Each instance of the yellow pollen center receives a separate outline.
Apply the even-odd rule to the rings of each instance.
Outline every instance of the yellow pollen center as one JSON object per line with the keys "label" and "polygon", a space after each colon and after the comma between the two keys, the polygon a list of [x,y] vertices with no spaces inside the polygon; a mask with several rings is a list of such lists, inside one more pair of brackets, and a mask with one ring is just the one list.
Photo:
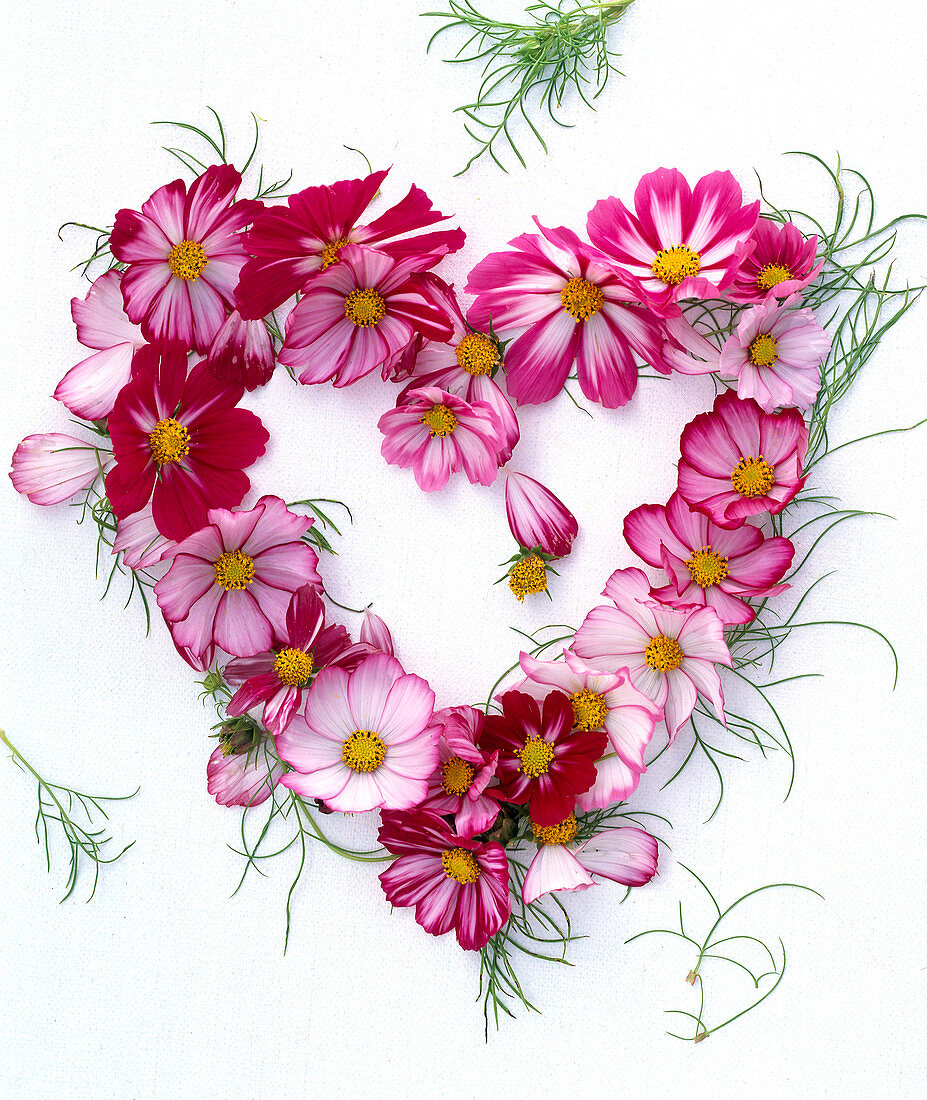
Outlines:
{"label": "yellow pollen center", "polygon": [[734,490],[742,496],[752,498],[766,495],[774,484],[775,478],[774,468],[760,456],[756,457],[751,455],[740,459],[731,474],[731,480]]}
{"label": "yellow pollen center", "polygon": [[189,454],[189,434],[186,428],[175,419],[170,417],[159,421],[149,435],[149,442],[153,458],[160,465],[175,462]]}
{"label": "yellow pollen center", "polygon": [[296,648],[284,648],[278,654],[274,663],[274,671],[282,683],[292,686],[299,686],[305,683],[311,675],[314,665],[313,655]]}
{"label": "yellow pollen center", "polygon": [[467,884],[477,881],[481,874],[480,868],[472,852],[460,847],[445,850],[442,854],[441,859],[446,876],[453,879],[462,884]]}
{"label": "yellow pollen center", "polygon": [[470,788],[475,774],[474,768],[460,757],[455,755],[448,760],[442,767],[441,776],[442,787],[448,795],[459,796],[465,795]]}
{"label": "yellow pollen center", "polygon": [[693,581],[703,589],[716,585],[728,575],[727,557],[722,557],[719,553],[712,551],[710,546],[705,546],[698,550],[694,551],[686,563]]}
{"label": "yellow pollen center", "polygon": [[457,419],[453,412],[444,404],[433,405],[419,420],[428,427],[432,438],[446,436],[453,433],[457,425]]}
{"label": "yellow pollen center", "polygon": [[536,840],[541,844],[565,844],[575,840],[578,828],[578,824],[575,814],[571,814],[559,824],[552,826],[540,826],[532,822],[531,827]]}
{"label": "yellow pollen center", "polygon": [[749,359],[755,366],[766,367],[770,366],[777,360],[777,340],[769,334],[759,334],[749,346]]}
{"label": "yellow pollen center", "polygon": [[324,270],[339,260],[341,250],[350,240],[346,237],[342,237],[324,246],[321,252],[321,269]]}
{"label": "yellow pollen center", "polygon": [[546,567],[544,561],[536,555],[531,555],[514,564],[509,573],[509,587],[519,602],[523,602],[525,595],[543,592],[547,590],[547,580]]}
{"label": "yellow pollen center", "polygon": [[772,263],[767,264],[758,272],[756,281],[758,286],[761,290],[767,291],[787,280],[793,278],[792,274],[788,267]]}
{"label": "yellow pollen center", "polygon": [[576,322],[588,319],[599,311],[603,303],[603,297],[601,289],[596,285],[583,278],[576,277],[570,279],[561,290],[561,301],[564,309]]}
{"label": "yellow pollen center", "polygon": [[208,261],[206,254],[201,244],[190,240],[185,240],[172,247],[168,256],[168,264],[173,276],[185,280],[193,280],[199,277]]}
{"label": "yellow pollen center", "polygon": [[235,590],[242,590],[253,581],[254,575],[253,559],[237,549],[223,553],[214,563],[215,582],[228,591]]}
{"label": "yellow pollen center", "polygon": [[683,652],[677,640],[663,635],[658,635],[650,639],[645,650],[645,660],[648,666],[659,672],[665,673],[678,669],[684,657]]}
{"label": "yellow pollen center", "polygon": [[342,759],[347,766],[356,772],[368,772],[376,770],[383,762],[386,754],[386,746],[377,733],[366,730],[355,730],[345,741],[342,748]]}
{"label": "yellow pollen center", "polygon": [[491,373],[499,358],[498,348],[495,342],[487,335],[480,333],[468,333],[455,348],[455,353],[458,364],[464,371],[471,375],[483,375]]}
{"label": "yellow pollen center", "polygon": [[670,286],[678,286],[685,278],[697,275],[700,270],[700,256],[686,245],[681,244],[671,248],[662,250],[657,253],[652,264],[652,269],[655,277]]}
{"label": "yellow pollen center", "polygon": [[522,762],[518,770],[532,778],[536,778],[547,773],[555,755],[553,746],[541,737],[529,737],[522,748],[514,750],[514,754]]}
{"label": "yellow pollen center", "polygon": [[385,315],[386,309],[384,300],[378,291],[371,288],[353,290],[345,300],[345,314],[357,327],[368,327],[375,326]]}
{"label": "yellow pollen center", "polygon": [[599,729],[602,725],[608,713],[608,708],[604,696],[589,689],[584,689],[571,695],[570,701],[573,707],[575,727],[588,732]]}

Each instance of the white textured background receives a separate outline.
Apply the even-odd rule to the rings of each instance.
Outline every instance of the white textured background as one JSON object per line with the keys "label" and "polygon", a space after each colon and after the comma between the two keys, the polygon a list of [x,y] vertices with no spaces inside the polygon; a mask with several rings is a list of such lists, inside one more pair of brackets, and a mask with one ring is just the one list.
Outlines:
{"label": "white textured background", "polygon": [[[724,807],[707,827],[714,786],[704,761],[661,795],[657,774],[646,777],[635,804],[665,812],[677,825],[660,879],[619,908],[609,885],[568,899],[579,932],[572,969],[525,964],[522,978],[544,1015],[509,1020],[484,1046],[474,959],[421,933],[407,910],[390,915],[372,872],[315,849],[296,899],[290,954],[282,956],[283,902],[292,866],[273,866],[234,898],[236,814],[217,807],[204,791],[209,716],[160,625],[145,639],[138,605],[123,614],[119,591],[100,604],[90,535],[65,508],[39,510],[2,485],[3,727],[40,768],[60,781],[112,793],[142,785],[142,794],[113,813],[115,834],[138,843],[103,879],[95,902],[57,905],[58,877],[46,877],[32,834],[33,793],[22,774],[0,759],[0,1096],[25,1097],[477,1096],[572,1091],[594,1096],[924,1096],[925,1053],[924,659],[925,448],[924,432],[864,444],[820,467],[820,485],[852,505],[897,516],[842,527],[817,562],[838,571],[813,603],[814,618],[865,619],[896,641],[903,672],[893,695],[888,651],[867,634],[835,627],[794,637],[781,670],[826,673],[780,696],[799,757],[796,790],[786,805],[783,761],[731,762]],[[780,203],[823,207],[822,176],[779,153],[803,147],[863,169],[876,186],[884,218],[925,207],[923,4],[788,0],[775,4],[639,0],[615,36],[626,70],[575,130],[551,132],[549,158],[525,141],[530,170],[505,176],[488,163],[455,180],[468,148],[451,110],[473,91],[476,74],[425,56],[427,0],[31,2],[11,16],[3,88],[4,371],[0,455],[31,431],[66,430],[66,412],[47,396],[80,355],[67,310],[86,240],[54,233],[68,219],[104,224],[177,174],[149,119],[203,119],[205,103],[218,107],[242,149],[251,109],[266,119],[264,159],[276,176],[294,167],[299,187],[361,173],[352,144],[392,171],[385,198],[396,200],[413,179],[468,230],[468,248],[441,272],[460,281],[472,262],[530,226],[529,215],[581,229],[585,211],[602,195],[630,196],[641,173],[674,164],[691,177],[729,166],[753,196],[755,167]],[[283,374],[247,403],[264,417],[275,439],[253,474],[257,492],[343,497],[357,519],[325,569],[332,592],[355,606],[371,601],[392,626],[405,667],[430,679],[441,704],[479,697],[518,651],[508,626],[580,621],[612,569],[633,562],[620,537],[620,518],[637,503],[667,499],[681,426],[709,403],[708,381],[643,382],[631,407],[586,418],[564,399],[525,411],[514,465],[548,482],[579,516],[582,534],[550,605],[519,606],[491,583],[510,551],[500,491],[459,482],[429,498],[380,458],[376,420],[394,396],[373,378],[345,391],[294,388]],[[623,946],[627,935],[672,921],[678,899],[699,910],[677,858],[699,871],[727,902],[752,887],[784,879],[813,885],[825,895],[767,894],[738,929],[786,941],[790,971],[762,1008],[695,1048],[664,1036],[664,1008],[693,1008],[689,954],[667,938]],[[912,421],[927,413],[923,306],[887,338],[832,424],[837,440]],[[898,276],[924,282],[926,233],[914,226],[901,234]],[[710,1024],[749,993],[707,970]],[[328,820],[333,831],[361,836],[365,827]]]}

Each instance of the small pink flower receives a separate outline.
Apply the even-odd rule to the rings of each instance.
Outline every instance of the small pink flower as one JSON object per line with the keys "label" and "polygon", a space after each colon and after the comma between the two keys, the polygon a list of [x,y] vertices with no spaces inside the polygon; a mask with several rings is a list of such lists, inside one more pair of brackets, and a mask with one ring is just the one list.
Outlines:
{"label": "small pink flower", "polygon": [[429,781],[427,796],[420,808],[442,815],[454,814],[456,834],[469,838],[488,829],[499,814],[499,802],[485,792],[494,776],[498,752],[487,753],[478,746],[485,715],[469,705],[443,709],[435,713],[433,721],[441,727],[438,766]]}
{"label": "small pink flower", "polygon": [[124,564],[133,570],[146,569],[159,562],[166,553],[175,546],[175,542],[164,537],[158,530],[154,521],[150,502],[142,509],[117,521],[117,530],[112,549],[114,554],[122,552]]}
{"label": "small pink flower", "polygon": [[631,549],[649,565],[666,569],[671,583],[650,593],[659,602],[682,607],[698,604],[712,606],[724,624],[748,623],[755,618],[755,612],[743,599],[776,596],[790,586],[779,583],[792,561],[795,548],[789,539],[782,537],[766,537],[758,527],[747,524],[735,529],[722,529],[701,513],[691,511],[677,491],[665,506],[642,505],[627,515],[624,521],[624,537]]}
{"label": "small pink flower", "polygon": [[225,740],[212,752],[207,765],[207,789],[221,806],[257,806],[268,799],[286,771],[277,759],[271,756],[263,742],[250,748],[236,747],[234,737]]}
{"label": "small pink flower", "polygon": [[106,472],[112,462],[112,454],[80,438],[60,433],[47,433],[28,436],[19,444],[13,455],[10,476],[15,489],[36,505],[53,505],[69,499],[89,487]]}
{"label": "small pink flower", "polygon": [[360,631],[360,642],[368,645],[375,650],[385,653],[390,656],[394,656],[394,647],[390,631],[383,619],[368,609],[365,610]]}
{"label": "small pink flower", "polygon": [[690,508],[704,513],[717,525],[728,529],[740,526],[748,516],[766,512],[778,515],[805,485],[802,469],[807,448],[808,432],[801,414],[795,409],[786,409],[774,415],[764,413],[754,400],[742,400],[730,389],[717,397],[711,412],[698,415],[683,430],[680,443],[682,457],[679,466],[678,491]]}
{"label": "small pink flower", "polygon": [[555,558],[561,558],[567,556],[578,533],[578,524],[574,516],[556,496],[542,484],[526,475],[510,470],[506,475],[505,492],[506,513],[511,532],[519,546],[525,549],[539,549]]}
{"label": "small pink flower", "polygon": [[398,661],[380,652],[364,659],[352,673],[334,666],[322,670],[307,693],[305,715],[295,715],[285,730],[275,739],[279,754],[294,770],[285,776],[282,784],[304,796],[321,799],[333,810],[344,812],[365,812],[376,808],[407,809],[419,804],[428,790],[428,780],[437,763],[439,727],[431,725],[435,694],[419,676],[405,674]]}
{"label": "small pink flower", "polygon": [[275,363],[273,347],[267,328],[263,320],[244,320],[238,310],[233,310],[216,333],[208,352],[207,362],[210,373],[217,379],[242,386],[249,392],[267,383],[273,374]]}
{"label": "small pink flower", "polygon": [[745,256],[733,282],[726,290],[727,297],[738,303],[758,303],[768,297],[783,298],[802,290],[817,277],[823,266],[823,260],[815,266],[818,239],[816,235],[806,239],[792,222],[780,224],[766,217],[759,217],[750,240],[753,248]]}

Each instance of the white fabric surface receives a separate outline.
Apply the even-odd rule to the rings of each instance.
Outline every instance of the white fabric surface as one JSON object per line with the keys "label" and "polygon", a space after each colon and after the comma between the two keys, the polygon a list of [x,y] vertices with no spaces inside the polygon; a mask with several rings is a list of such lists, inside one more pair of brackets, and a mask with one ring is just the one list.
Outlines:
{"label": "white fabric surface", "polygon": [[[100,604],[91,534],[65,509],[37,509],[4,485],[0,596],[5,650],[2,727],[49,778],[106,793],[143,790],[112,813],[115,835],[138,843],[104,875],[95,901],[57,904],[63,864],[48,878],[32,834],[33,792],[23,774],[0,760],[3,842],[0,876],[0,1096],[25,1097],[477,1096],[535,1091],[603,1096],[923,1096],[926,1088],[923,822],[925,445],[924,431],[858,445],[820,468],[821,486],[853,506],[895,515],[843,526],[818,557],[818,570],[838,569],[813,602],[814,618],[864,619],[894,639],[903,667],[893,694],[889,653],[872,635],[837,627],[800,633],[783,654],[782,674],[823,671],[779,695],[799,758],[795,793],[781,805],[788,774],[783,760],[732,762],[723,807],[707,826],[714,781],[704,760],[662,794],[657,773],[645,778],[635,804],[667,814],[676,825],[659,879],[620,908],[611,885],[566,899],[580,933],[569,970],[524,960],[522,978],[543,1015],[507,1020],[484,1046],[475,959],[422,933],[407,910],[390,914],[372,870],[311,849],[309,872],[297,893],[289,954],[282,956],[283,904],[293,863],[282,859],[235,897],[237,813],[218,808],[204,790],[210,717],[159,621],[146,639],[139,605],[122,612],[120,587]],[[66,412],[47,396],[81,353],[67,312],[87,238],[54,233],[68,219],[103,225],[178,174],[149,119],[205,120],[204,104],[217,106],[243,149],[251,110],[265,119],[263,159],[275,176],[294,168],[299,187],[363,173],[353,145],[392,170],[384,198],[397,200],[414,180],[469,232],[467,249],[441,270],[459,283],[475,260],[540,220],[581,229],[587,208],[608,193],[629,199],[639,175],[660,165],[677,165],[690,177],[729,167],[754,196],[754,167],[779,203],[822,209],[823,176],[780,152],[807,148],[868,173],[886,217],[925,207],[923,4],[786,0],[774,5],[640,0],[614,37],[628,77],[609,86],[595,116],[570,106],[576,130],[545,129],[550,157],[524,139],[530,169],[504,175],[488,162],[454,179],[470,149],[452,109],[474,91],[476,71],[442,65],[447,46],[426,57],[426,0],[30,2],[12,13],[4,87],[5,378],[0,455],[32,431],[68,430]],[[636,563],[620,537],[620,518],[637,503],[664,501],[673,487],[679,429],[710,401],[708,381],[643,382],[632,405],[588,419],[565,399],[522,412],[523,439],[512,464],[549,484],[580,517],[581,537],[548,601],[518,606],[494,580],[509,549],[500,482],[489,491],[460,481],[429,497],[380,459],[376,420],[395,395],[373,378],[347,390],[295,389],[283,373],[247,401],[274,433],[270,452],[253,470],[256,491],[343,498],[357,518],[324,568],[333,594],[356,607],[371,601],[392,627],[403,664],[430,680],[442,704],[480,697],[518,653],[510,628],[581,620],[613,568]],[[666,938],[623,946],[629,934],[673,922],[679,898],[695,913],[700,904],[677,859],[698,871],[726,901],[769,881],[807,882],[826,896],[767,894],[739,929],[785,940],[790,970],[763,1007],[696,1047],[665,1037],[663,1008],[693,1008],[689,951]],[[923,305],[888,336],[832,422],[836,441],[911,422],[926,413]],[[897,276],[924,282],[926,232],[916,225],[901,231]],[[369,828],[328,820],[337,835],[363,837]],[[706,971],[709,998],[736,992]]]}

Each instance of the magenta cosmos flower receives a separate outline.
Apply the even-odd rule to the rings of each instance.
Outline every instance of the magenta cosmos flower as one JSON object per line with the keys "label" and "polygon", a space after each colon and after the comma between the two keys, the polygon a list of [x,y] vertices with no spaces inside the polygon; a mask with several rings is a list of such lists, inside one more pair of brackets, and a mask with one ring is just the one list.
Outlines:
{"label": "magenta cosmos flower", "polygon": [[741,525],[747,517],[767,511],[774,515],[780,513],[804,486],[802,471],[808,440],[807,428],[800,413],[793,408],[771,415],[763,412],[754,400],[741,400],[733,391],[729,390],[717,397],[711,412],[698,415],[684,429],[681,436],[678,491],[690,508],[704,513],[717,525],[730,529]]}
{"label": "magenta cosmos flower", "polygon": [[221,806],[256,806],[266,802],[285,773],[284,766],[269,752],[264,740],[257,744],[238,745],[234,736],[224,738],[211,755],[207,765],[207,789]]}
{"label": "magenta cosmos flower", "polygon": [[455,395],[434,387],[406,391],[402,404],[382,415],[377,424],[384,438],[380,451],[386,461],[401,468],[412,468],[417,484],[426,492],[443,489],[452,473],[463,470],[471,483],[492,484],[497,474],[500,452],[505,446],[498,419],[490,406],[481,402],[470,404]]}
{"label": "magenta cosmos flower", "polygon": [[732,283],[749,249],[759,210],[759,201],[743,206],[742,189],[730,172],[715,172],[699,179],[693,191],[679,170],[661,168],[642,177],[635,192],[633,214],[615,197],[598,201],[589,214],[586,228],[591,241],[613,262],[623,278],[659,313],[673,313],[676,301],[683,298],[716,298]]}
{"label": "magenta cosmos flower", "polygon": [[790,586],[779,583],[793,560],[794,546],[788,538],[766,537],[759,528],[747,524],[735,529],[722,529],[701,513],[691,511],[677,491],[666,505],[642,505],[628,514],[624,521],[624,538],[633,551],[649,565],[665,569],[670,578],[670,584],[650,592],[660,602],[682,607],[698,604],[712,606],[724,624],[748,623],[755,618],[755,612],[743,598],[762,598],[777,595]]}
{"label": "magenta cosmos flower", "polygon": [[768,297],[783,298],[802,290],[818,275],[823,266],[823,260],[815,266],[818,239],[816,235],[806,239],[793,223],[788,222],[780,224],[768,218],[759,217],[750,239],[753,248],[745,256],[733,282],[726,292],[727,297],[736,302],[757,303]]}
{"label": "magenta cosmos flower", "polygon": [[234,293],[241,267],[246,259],[240,231],[264,208],[257,200],[234,201],[242,176],[230,164],[209,167],[188,189],[181,179],[159,188],[142,207],[141,212],[125,209],[118,211],[109,244],[116,259],[128,265],[121,281],[126,313],[150,341],[178,340],[204,354],[235,303]]}
{"label": "magenta cosmos flower", "polygon": [[185,539],[164,556],[172,561],[169,571],[155,584],[155,595],[177,646],[189,650],[193,658],[204,655],[213,644],[232,655],[244,657],[271,650],[275,637],[286,635],[286,617],[292,594],[306,583],[321,586],[316,552],[302,540],[313,520],[289,511],[278,497],[264,496],[253,509],[234,512],[223,509],[209,510],[207,526]]}
{"label": "magenta cosmos flower", "polygon": [[505,492],[506,513],[511,532],[519,546],[525,549],[538,549],[555,558],[561,558],[567,556],[578,533],[578,524],[574,516],[552,492],[536,480],[518,472],[510,471],[506,475]]}
{"label": "magenta cosmos flower", "polygon": [[498,697],[503,713],[486,715],[481,742],[481,748],[499,753],[496,772],[500,784],[496,792],[499,799],[517,804],[528,803],[532,819],[542,825],[555,825],[573,810],[577,796],[589,790],[596,781],[596,762],[604,753],[607,739],[603,731],[587,730],[576,726],[574,710],[569,697],[558,691],[548,693],[541,704],[525,692],[511,690]]}
{"label": "magenta cosmos flower", "polygon": [[428,779],[437,764],[439,727],[431,724],[435,694],[419,676],[405,674],[398,660],[378,652],[364,659],[351,674],[339,667],[323,668],[307,693],[305,715],[295,715],[287,727],[276,739],[278,753],[294,770],[283,777],[282,784],[303,796],[322,799],[332,811],[363,812],[377,808],[408,809],[420,803],[428,790]]}
{"label": "magenta cosmos flower", "polygon": [[626,667],[634,685],[664,710],[664,719],[671,742],[688,719],[700,693],[709,700],[722,722],[724,701],[720,679],[714,665],[718,663],[731,667],[731,655],[724,640],[722,624],[713,608],[689,606],[677,609],[662,605],[650,598],[649,582],[641,569],[618,569],[608,581],[602,594],[614,601],[615,606],[600,605],[591,610],[575,635],[573,651],[597,668],[611,671]]}
{"label": "magenta cosmos flower", "polygon": [[441,729],[438,751],[438,767],[429,780],[428,793],[420,808],[442,815],[454,814],[455,830],[460,836],[469,838],[488,829],[499,814],[499,802],[486,791],[495,774],[498,752],[487,752],[479,746],[485,715],[471,706],[458,706],[435,712],[434,721]]}
{"label": "magenta cosmos flower", "polygon": [[831,348],[831,337],[816,321],[812,309],[791,309],[799,299],[793,295],[780,305],[774,297],[744,311],[734,333],[721,348],[719,374],[724,380],[735,381],[738,396],[744,399],[752,398],[767,414],[781,406],[808,410],[813,404],[821,385],[821,366]]}
{"label": "magenta cosmos flower", "polygon": [[587,791],[577,794],[576,801],[582,810],[600,809],[627,798],[636,788],[645,769],[644,754],[663,711],[632,684],[626,667],[612,674],[600,672],[569,651],[564,651],[564,661],[543,662],[522,653],[519,660],[526,679],[515,685],[513,690],[527,694],[541,702],[551,690],[566,693],[572,706],[576,730],[604,730],[608,738],[603,754],[596,762],[596,780]]}
{"label": "magenta cosmos flower", "polygon": [[10,476],[15,489],[36,505],[53,505],[69,499],[77,493],[90,487],[97,478],[104,475],[112,460],[110,453],[84,440],[61,433],[47,433],[28,436],[21,441],[13,455]]}
{"label": "magenta cosmos flower", "polygon": [[395,359],[403,354],[418,332],[428,339],[443,340],[450,335],[450,324],[432,297],[431,285],[416,274],[416,259],[397,260],[371,248],[351,244],[342,250],[340,262],[317,276],[287,318],[285,341],[277,361],[297,371],[300,383],[317,384],[332,380],[337,387],[350,385],[379,367],[386,379]]}
{"label": "magenta cosmos flower", "polygon": [[134,354],[147,343],[140,328],[130,321],[124,310],[121,286],[122,272],[110,269],[95,281],[84,299],[74,298],[71,303],[71,313],[77,329],[77,339],[84,346],[98,350],[68,371],[55,390],[54,397],[65,405],[76,415],[87,420],[102,419],[110,414],[119,391],[130,381]]}
{"label": "magenta cosmos flower", "polygon": [[357,225],[388,173],[382,170],[363,179],[339,181],[331,185],[309,187],[289,197],[287,207],[270,207],[257,217],[245,243],[253,258],[242,269],[236,295],[244,318],[262,318],[299,291],[305,289],[312,276],[336,263],[347,244],[367,244],[398,259],[414,255],[419,271],[434,265],[445,255],[461,249],[466,235],[458,228],[391,240],[450,217],[435,210],[426,194],[414,184],[405,198],[368,225]]}
{"label": "magenta cosmos flower", "polygon": [[267,383],[273,374],[275,363],[274,351],[267,328],[263,320],[244,320],[238,310],[233,310],[217,332],[210,346],[207,358],[208,368],[215,378],[241,386],[250,391]]}
{"label": "magenta cosmos flower", "polygon": [[588,245],[567,228],[546,229],[534,218],[542,234],[523,234],[509,242],[513,251],[489,254],[471,271],[466,290],[477,297],[468,314],[478,327],[499,329],[529,326],[506,350],[506,383],[509,394],[520,404],[536,404],[551,400],[562,388],[575,361],[581,392],[610,409],[626,404],[635,391],[638,375],[634,354],[658,369],[662,369],[663,328]]}
{"label": "magenta cosmos flower", "polygon": [[336,624],[326,626],[324,605],[314,585],[304,585],[293,594],[286,615],[286,631],[277,641],[274,649],[254,656],[237,658],[224,667],[224,677],[229,683],[242,685],[225,706],[227,714],[238,717],[263,702],[262,722],[271,734],[278,735],[288,725],[313,677],[324,667],[335,665],[351,670],[372,651],[372,646],[353,644],[345,628]]}
{"label": "magenta cosmos flower", "polygon": [[386,815],[379,831],[380,844],[399,857],[378,877],[390,904],[399,907],[415,906],[415,920],[430,934],[440,936],[454,929],[460,946],[467,950],[479,950],[501,929],[511,914],[508,862],[503,847],[497,843],[482,843],[454,834],[444,820],[436,814],[419,810],[412,813]]}
{"label": "magenta cosmos flower", "polygon": [[117,464],[106,478],[106,492],[117,519],[139,512],[150,500],[157,530],[170,539],[180,540],[205,525],[207,510],[238,505],[251,484],[243,470],[263,454],[270,435],[253,413],[236,407],[244,389],[215,380],[202,361],[190,369],[182,345],[175,343],[158,348],[149,346],[137,353],[133,378],[119,394],[108,423]]}

